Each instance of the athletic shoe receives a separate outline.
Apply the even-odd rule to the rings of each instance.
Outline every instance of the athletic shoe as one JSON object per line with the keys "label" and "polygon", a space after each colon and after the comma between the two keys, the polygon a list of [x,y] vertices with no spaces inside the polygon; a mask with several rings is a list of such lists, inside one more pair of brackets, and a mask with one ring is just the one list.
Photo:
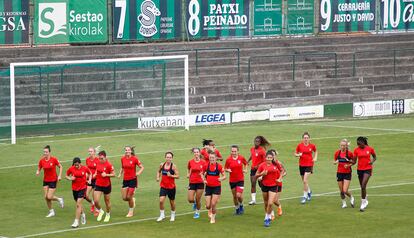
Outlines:
{"label": "athletic shoe", "polygon": [[170,222],[174,222],[175,220],[175,215],[171,215],[170,220]]}
{"label": "athletic shoe", "polygon": [[193,211],[195,211],[197,209],[196,202],[194,202],[192,206]]}
{"label": "athletic shoe", "polygon": [[107,212],[104,220],[104,222],[109,222],[110,220],[110,214],[108,213]]}
{"label": "athletic shoe", "polygon": [[251,205],[255,205],[256,203],[256,201],[254,200],[251,201],[247,204]]}
{"label": "athletic shoe", "polygon": [[212,217],[212,213],[211,210],[208,210],[208,217],[211,218]]}
{"label": "athletic shoe", "polygon": [[215,223],[215,217],[213,216],[211,216],[210,223],[213,224]]}
{"label": "athletic shoe", "polygon": [[95,209],[95,206],[93,205],[91,205],[90,210],[91,213],[94,213]]}
{"label": "athletic shoe", "polygon": [[354,208],[355,204],[355,200],[353,196],[350,198],[350,203],[352,208]]}
{"label": "athletic shoe", "polygon": [[305,204],[307,200],[306,196],[305,198],[304,196],[301,201],[301,204]]}
{"label": "athletic shoe", "polygon": [[72,228],[78,228],[79,227],[79,223],[78,220],[75,219],[72,225]]}
{"label": "athletic shoe", "polygon": [[367,208],[368,204],[369,203],[367,199],[366,200],[364,209]]}
{"label": "athletic shoe", "polygon": [[156,221],[159,222],[165,219],[165,215],[160,215]]}
{"label": "athletic shoe", "polygon": [[97,221],[100,222],[102,220],[103,216],[105,213],[103,210],[100,210],[97,217]]}
{"label": "athletic shoe", "polygon": [[312,191],[311,191],[307,193],[308,197],[307,195],[307,200],[310,201],[312,196]]}
{"label": "athletic shoe", "polygon": [[235,214],[233,215],[240,215],[240,208],[236,208],[235,210]]}
{"label": "athletic shoe", "polygon": [[242,205],[240,205],[239,209],[239,213],[240,215],[244,214],[244,206]]}
{"label": "athletic shoe", "polygon": [[277,210],[277,214],[278,216],[282,216],[283,212],[281,207],[278,207]]}
{"label": "athletic shoe", "polygon": [[80,219],[82,225],[85,225],[86,223],[86,214],[84,213],[82,213]]}
{"label": "athletic shoe", "polygon": [[63,198],[58,198],[58,202],[61,208],[63,209],[64,207],[64,202]]}
{"label": "athletic shoe", "polygon": [[47,218],[54,217],[55,215],[55,213],[53,209],[52,210],[51,209],[46,217]]}
{"label": "athletic shoe", "polygon": [[193,218],[195,219],[199,219],[200,218],[200,214],[196,212],[196,214],[195,212]]}
{"label": "athletic shoe", "polygon": [[264,225],[265,227],[269,227],[271,222],[271,219],[265,219],[264,221]]}
{"label": "athletic shoe", "polygon": [[125,216],[128,218],[133,217],[134,214],[133,211],[129,211],[127,215]]}
{"label": "athletic shoe", "polygon": [[343,210],[345,208],[347,208],[347,204],[345,203],[343,203],[342,206]]}

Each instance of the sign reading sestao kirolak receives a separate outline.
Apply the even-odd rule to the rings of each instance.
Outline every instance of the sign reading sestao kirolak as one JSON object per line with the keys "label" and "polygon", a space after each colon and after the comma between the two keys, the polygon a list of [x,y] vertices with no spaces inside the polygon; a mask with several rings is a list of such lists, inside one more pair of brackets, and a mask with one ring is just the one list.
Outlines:
{"label": "sign reading sestao kirolak", "polygon": [[23,44],[29,42],[29,0],[0,0],[0,44]]}

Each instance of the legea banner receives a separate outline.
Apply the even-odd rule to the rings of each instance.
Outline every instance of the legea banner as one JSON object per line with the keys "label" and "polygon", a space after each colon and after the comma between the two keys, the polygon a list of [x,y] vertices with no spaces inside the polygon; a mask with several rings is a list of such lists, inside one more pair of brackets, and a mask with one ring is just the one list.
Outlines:
{"label": "legea banner", "polygon": [[35,13],[34,16],[34,40],[36,44],[78,43],[93,43],[106,42],[108,38],[107,23],[107,11],[106,0],[85,0],[81,1],[61,0],[34,0]]}
{"label": "legea banner", "polygon": [[0,44],[14,44],[29,43],[29,0],[0,0]]}

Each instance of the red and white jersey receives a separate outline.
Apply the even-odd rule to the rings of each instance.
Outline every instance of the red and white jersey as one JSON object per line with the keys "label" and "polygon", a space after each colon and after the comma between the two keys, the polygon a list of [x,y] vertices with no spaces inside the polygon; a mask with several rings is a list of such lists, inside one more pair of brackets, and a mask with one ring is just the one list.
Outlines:
{"label": "red and white jersey", "polygon": [[243,166],[247,165],[247,161],[246,160],[243,156],[239,155],[238,156],[237,158],[234,158],[231,156],[228,157],[225,164],[225,169],[230,169],[231,171],[229,181],[233,183],[234,182],[244,181],[244,179]]}
{"label": "red and white jersey", "polygon": [[39,172],[42,168],[44,171],[44,176],[43,181],[46,182],[56,182],[58,178],[56,171],[56,166],[60,166],[60,163],[57,158],[54,157],[50,157],[47,161],[45,158],[40,159],[38,166]]}

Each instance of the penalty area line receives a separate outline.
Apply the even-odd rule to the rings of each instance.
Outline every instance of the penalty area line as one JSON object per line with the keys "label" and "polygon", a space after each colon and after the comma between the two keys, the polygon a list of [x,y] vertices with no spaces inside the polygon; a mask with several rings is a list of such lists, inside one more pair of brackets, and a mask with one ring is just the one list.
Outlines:
{"label": "penalty area line", "polygon": [[[133,220],[117,222],[113,223],[99,225],[91,226],[84,227],[59,230],[41,233],[26,235],[15,237],[18,238],[24,238],[42,236],[63,233],[76,231],[93,229],[97,228],[104,227],[119,225],[142,222],[147,221],[151,221],[151,220],[155,221],[158,217],[152,217],[150,218],[145,218]],[[410,185],[414,184],[414,180],[413,182],[405,182],[390,184],[379,185],[368,187],[368,189],[372,189],[390,187],[401,186],[406,185]],[[320,197],[338,193],[338,191],[331,191],[333,192],[328,192],[312,195],[315,197]],[[291,200],[300,198],[303,196],[292,196],[294,197],[282,198],[279,200],[284,201]],[[192,210],[191,212],[187,212],[178,214],[176,214],[176,217],[194,214]],[[219,210],[221,210],[230,208],[234,208],[234,205],[230,206],[226,206],[217,208]],[[350,189],[351,191],[360,190],[360,188],[353,188],[355,189]],[[202,210],[199,212],[207,212],[207,210]],[[263,204],[263,202],[259,202],[255,204]],[[166,216],[167,219],[170,216]]]}

